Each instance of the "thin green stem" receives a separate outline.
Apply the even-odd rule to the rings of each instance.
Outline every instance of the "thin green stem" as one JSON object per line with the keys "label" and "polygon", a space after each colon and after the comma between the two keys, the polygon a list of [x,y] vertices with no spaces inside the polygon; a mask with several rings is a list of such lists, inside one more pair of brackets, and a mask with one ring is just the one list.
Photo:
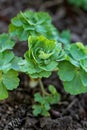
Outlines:
{"label": "thin green stem", "polygon": [[41,79],[39,79],[39,82],[41,89],[43,96],[48,95],[48,94],[45,89]]}

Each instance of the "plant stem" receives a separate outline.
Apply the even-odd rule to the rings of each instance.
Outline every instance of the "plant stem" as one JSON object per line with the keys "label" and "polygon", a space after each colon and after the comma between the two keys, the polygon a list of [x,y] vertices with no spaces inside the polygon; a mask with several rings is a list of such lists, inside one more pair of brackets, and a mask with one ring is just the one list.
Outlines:
{"label": "plant stem", "polygon": [[43,96],[48,95],[48,94],[45,89],[41,79],[39,79],[39,82],[41,89]]}

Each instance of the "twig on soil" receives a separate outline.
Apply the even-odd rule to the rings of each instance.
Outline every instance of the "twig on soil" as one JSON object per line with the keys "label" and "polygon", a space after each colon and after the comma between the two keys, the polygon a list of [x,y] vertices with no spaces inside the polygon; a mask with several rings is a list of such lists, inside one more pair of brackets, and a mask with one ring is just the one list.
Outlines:
{"label": "twig on soil", "polygon": [[76,97],[69,105],[62,114],[62,116],[75,104],[78,100]]}

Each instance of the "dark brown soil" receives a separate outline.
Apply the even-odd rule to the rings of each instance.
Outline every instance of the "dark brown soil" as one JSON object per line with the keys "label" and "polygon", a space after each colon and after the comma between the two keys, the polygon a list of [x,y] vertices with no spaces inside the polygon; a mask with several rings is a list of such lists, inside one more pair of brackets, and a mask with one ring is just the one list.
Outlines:
{"label": "dark brown soil", "polygon": [[[54,84],[61,96],[61,100],[57,105],[53,105],[50,111],[51,117],[34,117],[32,114],[32,102],[34,91],[34,90],[29,88],[29,80],[27,76],[23,74],[20,74],[20,85],[17,90],[13,91],[14,92],[9,92],[9,97],[8,99],[4,101],[0,101],[0,130],[87,130],[87,94],[85,94],[74,96],[67,94],[64,90],[62,84],[55,73],[53,73],[51,77],[47,79],[43,79],[43,82],[46,88],[49,84]],[[65,0],[35,0],[30,1],[28,0],[16,0],[18,1],[12,0],[0,0],[0,33],[5,32],[7,32],[8,26],[9,22],[10,24],[10,19],[17,14],[20,10],[24,10],[29,9],[37,11],[45,11],[49,12],[53,19],[53,22],[56,27],[61,31],[65,29],[70,29],[72,36],[72,42],[81,41],[85,44],[87,43],[87,13],[80,9],[77,9],[67,4]],[[23,54],[27,48],[23,42],[21,45],[19,44],[15,47],[15,51],[17,55],[23,55]],[[36,89],[39,89],[38,85]]]}

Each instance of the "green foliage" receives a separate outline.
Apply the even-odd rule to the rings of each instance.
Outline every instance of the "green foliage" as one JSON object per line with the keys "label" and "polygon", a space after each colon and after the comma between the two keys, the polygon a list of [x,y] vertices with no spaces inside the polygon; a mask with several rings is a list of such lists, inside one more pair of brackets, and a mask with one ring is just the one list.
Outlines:
{"label": "green foliage", "polygon": [[4,99],[8,97],[8,93],[7,90],[12,90],[18,87],[19,83],[18,74],[16,71],[12,70],[10,70],[5,73],[4,72],[0,70],[0,99]]}
{"label": "green foliage", "polygon": [[[66,91],[67,92],[71,94],[76,95],[82,93],[87,92],[87,46],[84,46],[82,43],[78,42],[71,44],[70,45],[70,40],[71,38],[69,30],[59,33],[52,23],[51,17],[46,13],[42,12],[38,12],[25,11],[25,13],[21,12],[15,17],[11,20],[11,23],[9,27],[9,34],[5,34],[5,33],[0,35],[0,99],[3,99],[8,97],[8,91],[6,90],[12,90],[18,87],[19,81],[18,76],[18,72],[22,72],[28,74],[30,77],[39,79],[43,77],[47,78],[51,75],[53,71],[58,71],[59,78],[63,81],[64,87]],[[57,103],[59,100],[59,95],[56,90],[53,86],[49,86],[49,90],[50,94],[46,95],[48,93],[46,92],[45,91],[45,96],[41,96],[40,93],[35,93],[34,98],[36,103],[33,107],[33,114],[36,116],[40,114],[45,116],[49,116],[49,111],[51,107],[50,105]],[[28,47],[29,49],[25,52],[23,60],[21,57],[16,57],[12,50],[15,44],[15,41],[17,37],[20,41],[26,41],[28,38]],[[77,2],[80,7],[80,4],[79,4],[81,0]],[[44,88],[42,84],[42,89],[43,89],[42,93],[44,90]]]}
{"label": "green foliage", "polygon": [[87,47],[85,47],[82,43],[78,42],[76,44],[72,44],[70,48],[70,52],[71,56],[75,59],[73,60],[78,60],[78,61],[87,57]]}
{"label": "green foliage", "polygon": [[3,73],[2,76],[2,81],[4,85],[5,85],[8,90],[12,90],[16,88],[17,88],[17,87],[19,84],[19,80],[17,76],[18,76],[18,73],[16,71],[12,70],[8,71],[7,73]]}
{"label": "green foliage", "polygon": [[71,35],[69,30],[64,30],[59,34],[59,38],[58,41],[62,43],[63,43],[63,44],[66,50],[67,48],[70,44],[71,40]]}
{"label": "green foliage", "polygon": [[22,72],[24,69],[24,72],[28,73],[32,78],[37,78],[48,77],[50,76],[52,71],[56,69],[58,65],[58,62],[55,60],[59,60],[60,57],[64,58],[63,57],[61,44],[56,42],[57,41],[51,40],[46,39],[44,36],[30,36],[28,40],[29,51],[28,49],[27,53],[26,51],[25,58],[24,66],[22,62],[21,68]]}
{"label": "green foliage", "polygon": [[18,13],[16,17],[12,18],[11,23],[9,26],[9,32],[12,37],[16,37],[17,38],[21,41],[25,41],[27,40],[29,36],[38,36],[42,35],[49,39],[55,40],[59,40],[57,41],[64,43],[65,46],[68,43],[70,43],[70,39],[71,39],[70,35],[70,31],[69,30],[65,30],[61,33],[59,33],[59,32],[54,26],[52,23],[52,22],[51,18],[49,14],[45,12],[38,12],[26,11],[24,12],[20,12],[19,15]]}
{"label": "green foliage", "polygon": [[37,36],[42,35],[50,39],[56,39],[57,41],[58,37],[58,34],[57,29],[53,26],[51,18],[48,14],[49,13],[42,12],[38,12],[27,11],[23,12],[25,13],[21,12],[15,17],[11,20],[11,23],[9,27],[9,31],[11,35],[11,36],[15,36],[16,37],[21,41],[25,41],[27,40],[29,36],[34,35],[32,36]]}
{"label": "green foliage", "polygon": [[76,7],[80,7],[87,11],[87,0],[68,0],[69,3],[75,5]]}
{"label": "green foliage", "polygon": [[65,90],[71,94],[75,95],[78,94],[82,93],[87,92],[87,80],[86,82],[87,77],[87,73],[80,67],[76,67],[69,62],[67,61],[62,61],[59,65],[59,70],[58,74],[60,78],[63,82]]}
{"label": "green foliage", "polygon": [[15,44],[16,43],[12,40],[10,38],[8,34],[3,33],[3,34],[0,35],[0,52],[2,52],[6,50],[12,49]]}
{"label": "green foliage", "polygon": [[0,70],[4,71],[5,72],[6,72],[11,69],[11,62],[14,57],[14,54],[13,53],[9,51],[4,51],[6,52],[0,52]]}
{"label": "green foliage", "polygon": [[60,77],[61,80],[66,81],[71,81],[73,79],[75,72],[74,73],[75,68],[72,64],[67,61],[63,61],[59,63],[59,69],[58,73]]}
{"label": "green foliage", "polygon": [[56,90],[53,85],[51,85],[48,87],[50,94],[43,96],[40,95],[40,93],[36,93],[34,96],[34,101],[37,103],[33,105],[33,114],[36,116],[40,115],[45,116],[50,116],[49,109],[50,111],[51,107],[50,105],[58,103],[60,99],[60,95],[59,94]]}
{"label": "green foliage", "polygon": [[[8,94],[7,90],[12,90],[18,87],[19,81],[18,77],[18,73],[15,68],[19,65],[17,64],[14,65],[14,62],[13,62],[15,58],[16,58],[14,54],[11,50],[15,44],[16,43],[12,40],[10,38],[8,34],[1,34],[0,37],[0,99],[3,99],[8,97]],[[20,57],[19,60],[21,59]]]}
{"label": "green foliage", "polygon": [[58,74],[60,78],[63,82],[65,90],[70,93],[74,95],[82,93],[87,92],[87,80],[86,82],[87,76],[87,66],[86,62],[87,64],[86,58],[87,60],[87,47],[82,44],[83,43],[78,42],[76,43],[71,45],[70,48],[69,48],[67,53],[66,60],[59,63],[59,69]]}
{"label": "green foliage", "polygon": [[82,68],[86,73],[87,71],[87,58],[83,58],[85,59],[80,60],[80,64]]}

